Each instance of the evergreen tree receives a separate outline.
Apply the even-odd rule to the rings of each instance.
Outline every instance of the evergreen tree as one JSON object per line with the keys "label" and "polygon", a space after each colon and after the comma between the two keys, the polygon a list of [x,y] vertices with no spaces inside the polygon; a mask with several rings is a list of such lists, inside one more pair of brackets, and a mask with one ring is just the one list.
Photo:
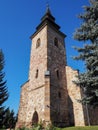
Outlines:
{"label": "evergreen tree", "polygon": [[2,50],[0,50],[0,127],[1,129],[3,125],[3,121],[5,112],[3,104],[8,98],[8,94],[6,85],[6,81],[4,81],[4,77],[5,75],[3,71],[4,67],[4,56]]}
{"label": "evergreen tree", "polygon": [[90,104],[91,105],[95,107],[96,106],[98,106],[98,0],[90,0],[90,4],[89,6],[85,6],[84,9],[85,10],[83,14],[79,15],[79,17],[82,21],[81,27],[77,29],[74,35],[74,37],[76,40],[85,42],[85,44],[82,48],[76,47],[75,48],[79,53],[80,54],[73,59],[80,60],[84,61],[86,70],[82,73],[79,72],[78,79],[76,82],[76,84],[80,86],[82,88],[83,92],[82,103]]}
{"label": "evergreen tree", "polygon": [[6,128],[11,128],[9,129],[14,128],[15,128],[16,121],[16,117],[14,111],[9,109],[10,108],[7,108],[5,113],[3,121],[5,129]]}

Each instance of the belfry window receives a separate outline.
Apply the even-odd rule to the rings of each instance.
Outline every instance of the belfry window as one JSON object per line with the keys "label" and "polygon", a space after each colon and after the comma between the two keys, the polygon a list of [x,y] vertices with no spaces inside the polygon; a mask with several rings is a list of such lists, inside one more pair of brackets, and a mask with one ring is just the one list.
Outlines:
{"label": "belfry window", "polygon": [[35,78],[38,78],[38,74],[39,70],[37,68]]}
{"label": "belfry window", "polygon": [[55,36],[54,43],[54,44],[57,48],[58,46],[58,40]]}
{"label": "belfry window", "polygon": [[41,42],[40,38],[39,37],[36,44],[36,48],[38,48],[40,46]]}

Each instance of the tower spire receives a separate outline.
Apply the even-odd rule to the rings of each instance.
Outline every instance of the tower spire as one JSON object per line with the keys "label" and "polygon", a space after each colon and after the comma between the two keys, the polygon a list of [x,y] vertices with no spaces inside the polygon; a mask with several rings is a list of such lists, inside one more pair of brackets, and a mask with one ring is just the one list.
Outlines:
{"label": "tower spire", "polygon": [[52,14],[51,13],[49,5],[49,2],[47,2],[46,7],[46,13]]}

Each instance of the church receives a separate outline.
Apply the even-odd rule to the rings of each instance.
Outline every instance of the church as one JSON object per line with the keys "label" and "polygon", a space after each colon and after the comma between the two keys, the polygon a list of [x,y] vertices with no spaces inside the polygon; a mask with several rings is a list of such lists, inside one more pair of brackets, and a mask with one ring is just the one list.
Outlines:
{"label": "church", "polygon": [[41,19],[41,21],[37,27],[36,26],[36,30],[30,37],[32,42],[31,49],[30,61],[29,74],[28,81],[24,83],[21,87],[21,93],[19,109],[18,114],[18,120],[16,126],[17,128],[25,126],[26,127],[31,127],[32,125],[41,121],[43,121],[47,124],[51,123],[56,126],[62,127],[69,126],[77,126],[94,125],[98,124],[98,116],[94,116],[98,114],[98,109],[94,109],[88,106],[84,106],[76,100],[81,99],[82,95],[82,92],[79,86],[77,86],[72,82],[76,79],[76,75],[78,75],[78,71],[73,69],[67,65],[66,56],[66,49],[67,47],[65,43],[66,34],[60,31],[60,26],[55,22],[55,18],[52,14],[48,6],[47,9],[45,13]]}

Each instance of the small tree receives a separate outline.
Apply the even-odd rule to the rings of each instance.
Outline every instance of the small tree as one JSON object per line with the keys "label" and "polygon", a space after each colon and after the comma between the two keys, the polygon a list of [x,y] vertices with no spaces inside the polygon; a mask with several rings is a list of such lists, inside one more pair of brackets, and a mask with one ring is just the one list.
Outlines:
{"label": "small tree", "polygon": [[4,109],[3,103],[8,99],[8,94],[6,85],[6,81],[4,81],[5,73],[3,72],[4,66],[4,56],[2,50],[0,50],[0,128],[4,127],[3,126],[4,121],[3,123],[3,121],[5,112]]}
{"label": "small tree", "polygon": [[74,38],[79,41],[82,41],[86,43],[83,48],[79,48],[75,47],[75,48],[79,53],[80,54],[76,57],[74,57],[74,59],[79,60],[83,60],[85,62],[85,66],[86,70],[84,73],[79,73],[78,80],[77,79],[76,84],[80,86],[82,88],[83,92],[82,102],[88,104],[89,104],[95,107],[96,106],[98,106],[98,0],[90,0],[90,5],[84,7],[85,12],[83,14],[79,15],[79,17],[82,21],[82,23],[79,29],[77,29],[74,35]]}
{"label": "small tree", "polygon": [[9,129],[14,128],[15,128],[16,121],[16,117],[14,111],[12,109],[11,112],[9,108],[7,108],[4,115],[4,121],[3,119],[5,129],[6,128],[11,128]]}

